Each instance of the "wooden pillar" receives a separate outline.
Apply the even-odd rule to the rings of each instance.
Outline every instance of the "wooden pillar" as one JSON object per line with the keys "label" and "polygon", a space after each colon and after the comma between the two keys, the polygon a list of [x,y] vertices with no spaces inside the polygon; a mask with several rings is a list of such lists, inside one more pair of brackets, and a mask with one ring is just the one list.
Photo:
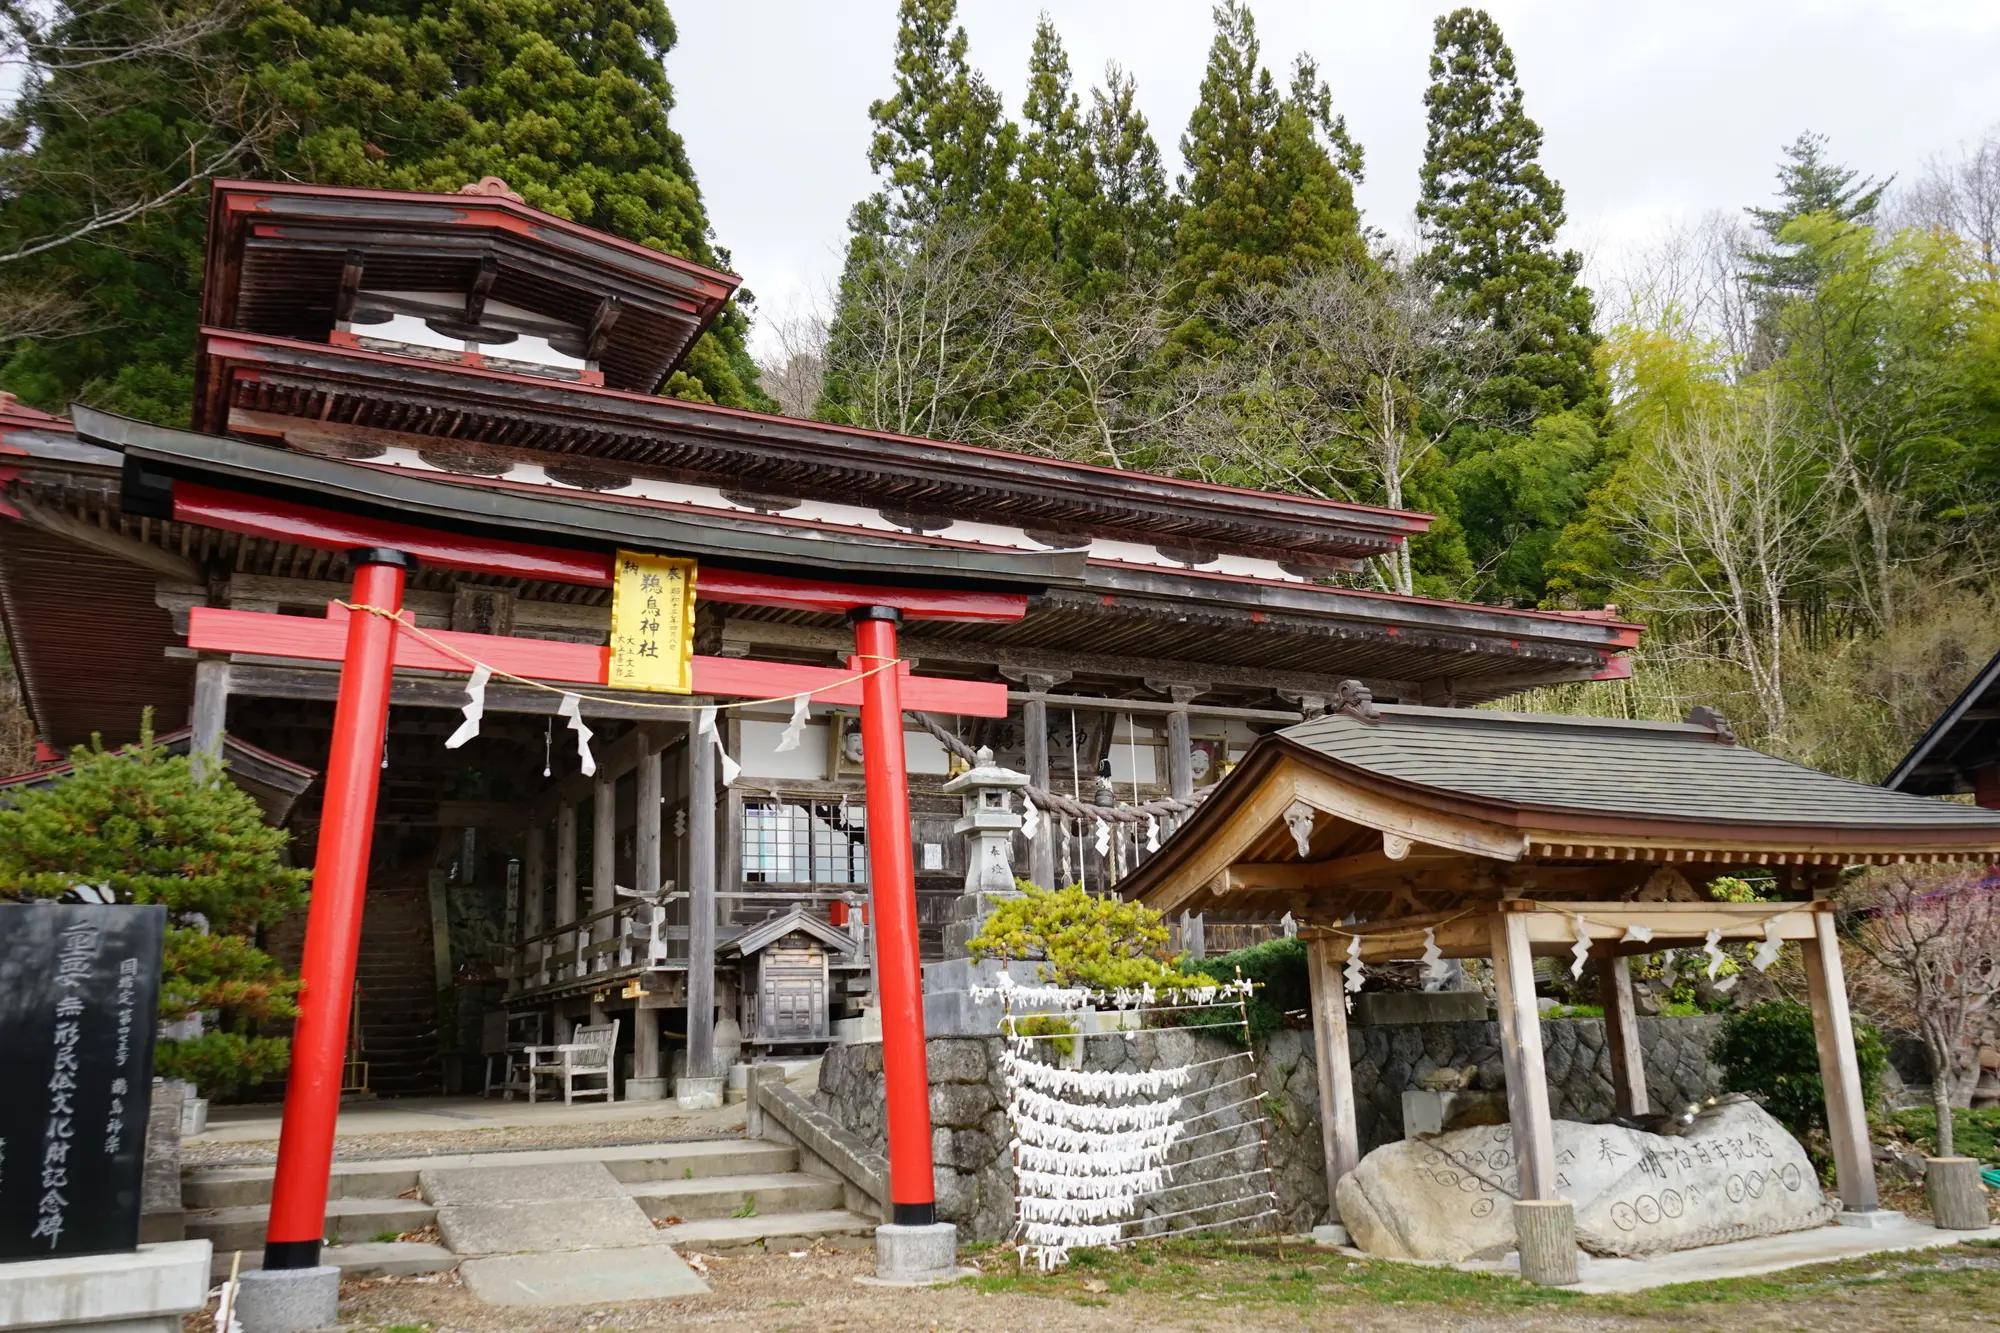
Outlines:
{"label": "wooden pillar", "polygon": [[1331,940],[1316,936],[1307,942],[1307,958],[1330,1222],[1340,1222],[1336,1191],[1339,1181],[1359,1163],[1358,1131],[1350,1060],[1345,992]]}
{"label": "wooden pillar", "polygon": [[711,1069],[714,1030],[716,893],[717,771],[715,748],[705,737],[691,736],[688,745],[688,860],[689,948],[687,994],[687,1075],[692,1078],[709,1078],[716,1072]]}
{"label": "wooden pillar", "polygon": [[[1029,673],[1023,683],[1036,694],[1022,702],[1022,719],[1024,746],[1024,761],[1031,784],[1044,791],[1049,790],[1050,776],[1046,702],[1039,696],[1053,684],[1051,676]],[[1029,849],[1028,879],[1043,888],[1055,888],[1054,818],[1043,818]]]}
{"label": "wooden pillar", "polygon": [[1552,1129],[1526,914],[1503,911],[1490,919],[1491,943],[1513,1141],[1519,1169],[1518,1199],[1553,1200],[1558,1199]]}
{"label": "wooden pillar", "polygon": [[638,1079],[660,1079],[660,1039],[661,1033],[660,1010],[647,1005],[643,997],[634,1007],[634,1077]]}
{"label": "wooden pillar", "polygon": [[[556,825],[555,904],[555,925],[567,926],[575,922],[578,916],[577,877],[578,838],[576,806],[564,800],[558,807]],[[559,963],[575,948],[574,934],[566,934],[557,940],[557,957]]]}
{"label": "wooden pillar", "polygon": [[1628,956],[1619,955],[1614,957],[1599,957],[1599,963],[1606,1038],[1611,1058],[1615,1112],[1629,1118],[1651,1114]]}
{"label": "wooden pillar", "polygon": [[[546,823],[538,818],[530,825],[525,836],[523,875],[523,909],[520,919],[519,937],[523,940],[547,930]],[[545,983],[546,978],[540,975],[546,941],[530,947],[516,947],[514,983],[516,989]]]}
{"label": "wooden pillar", "polygon": [[1833,913],[1829,909],[1815,911],[1815,936],[1805,947],[1807,983],[1826,1103],[1829,1132],[1836,1168],[1838,1190],[1846,1210],[1869,1213],[1880,1206],[1844,977]]}
{"label": "wooden pillar", "polygon": [[[593,915],[616,906],[616,778],[601,766],[593,782],[592,877],[589,913]],[[616,924],[615,919],[607,918],[596,922],[591,931],[591,943],[609,941],[614,935]],[[590,967],[594,971],[610,967],[612,960],[611,954],[600,954]]]}
{"label": "wooden pillar", "polygon": [[662,763],[657,737],[649,731],[641,738],[636,774],[635,825],[635,890],[650,895],[660,889],[664,876],[662,857],[663,844]]}
{"label": "wooden pillar", "polygon": [[230,662],[225,658],[204,658],[196,662],[193,700],[190,717],[192,733],[190,748],[191,767],[198,777],[219,769],[222,757],[230,676]]}

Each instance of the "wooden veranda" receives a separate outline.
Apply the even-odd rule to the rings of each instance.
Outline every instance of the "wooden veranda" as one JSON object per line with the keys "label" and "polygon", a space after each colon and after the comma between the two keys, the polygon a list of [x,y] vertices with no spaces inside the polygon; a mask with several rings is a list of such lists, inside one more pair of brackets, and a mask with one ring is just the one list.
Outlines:
{"label": "wooden veranda", "polygon": [[[1350,956],[1368,964],[1418,957],[1430,937],[1443,957],[1492,959],[1512,1127],[1519,1148],[1521,1201],[1559,1199],[1532,957],[1571,954],[1582,940],[1603,965],[1605,1018],[1619,1114],[1649,1112],[1628,961],[1634,955],[1734,941],[1791,941],[1803,945],[1840,1196],[1845,1210],[1868,1212],[1879,1206],[1831,898],[1843,868],[1874,862],[2000,860],[2000,814],[1852,783],[1739,746],[1720,717],[1700,708],[1686,724],[1666,724],[1378,705],[1354,685],[1329,716],[1265,736],[1215,793],[1121,889],[1160,911],[1290,912],[1307,942],[1331,1219],[1340,1220],[1334,1190],[1359,1159],[1342,970]],[[1773,883],[1771,901],[1714,901],[1712,880],[1747,875]]]}

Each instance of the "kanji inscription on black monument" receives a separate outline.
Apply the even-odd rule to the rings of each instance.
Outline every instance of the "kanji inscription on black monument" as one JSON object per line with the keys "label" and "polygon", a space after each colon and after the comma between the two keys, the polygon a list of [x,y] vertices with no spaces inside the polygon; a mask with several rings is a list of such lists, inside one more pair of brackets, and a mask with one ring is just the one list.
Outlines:
{"label": "kanji inscription on black monument", "polygon": [[137,1245],[165,918],[164,906],[0,904],[0,1261],[130,1251]]}

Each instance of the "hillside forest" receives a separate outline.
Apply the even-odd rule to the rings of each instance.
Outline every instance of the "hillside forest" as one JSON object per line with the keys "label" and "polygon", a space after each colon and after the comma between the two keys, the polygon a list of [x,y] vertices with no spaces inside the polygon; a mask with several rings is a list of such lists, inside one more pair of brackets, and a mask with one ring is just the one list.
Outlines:
{"label": "hillside forest", "polygon": [[[755,297],[742,292],[662,391],[680,397],[1090,462],[1437,514],[1427,536],[1347,580],[1388,592],[1552,608],[1612,607],[1649,626],[1631,680],[1535,692],[1506,707],[1678,719],[1695,702],[1719,706],[1747,741],[1817,767],[1876,781],[2000,643],[1992,521],[2000,482],[2000,129],[1940,127],[1941,153],[1927,162],[1852,165],[1809,127],[1774,151],[1772,193],[1730,213],[1663,223],[1646,252],[1605,272],[1562,243],[1566,207],[1504,33],[1486,12],[1465,7],[1439,17],[1421,107],[1427,134],[1411,231],[1362,216],[1354,197],[1368,161],[1310,53],[1267,54],[1248,3],[1217,5],[1204,74],[1172,174],[1128,73],[1078,74],[1046,16],[1034,35],[1023,104],[1011,110],[977,65],[952,0],[901,0],[892,78],[869,108],[874,192],[854,202],[839,283],[816,311],[775,321],[765,365],[749,351]],[[661,61],[677,37],[663,0],[83,0],[29,5],[0,0],[0,36],[24,76],[0,123],[0,388],[51,411],[78,400],[169,424],[187,421],[207,180],[224,174],[443,191],[495,174],[539,207],[705,263],[730,264],[708,221]],[[0,729],[10,751],[28,741],[17,718]]]}

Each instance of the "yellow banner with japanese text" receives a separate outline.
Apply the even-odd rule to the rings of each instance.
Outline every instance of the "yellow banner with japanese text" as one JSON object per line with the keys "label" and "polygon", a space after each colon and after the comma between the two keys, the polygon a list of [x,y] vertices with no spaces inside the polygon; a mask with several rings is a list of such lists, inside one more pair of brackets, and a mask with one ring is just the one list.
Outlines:
{"label": "yellow banner with japanese text", "polygon": [[681,693],[691,692],[691,662],[695,615],[696,561],[620,549],[615,558],[608,683],[611,687]]}

